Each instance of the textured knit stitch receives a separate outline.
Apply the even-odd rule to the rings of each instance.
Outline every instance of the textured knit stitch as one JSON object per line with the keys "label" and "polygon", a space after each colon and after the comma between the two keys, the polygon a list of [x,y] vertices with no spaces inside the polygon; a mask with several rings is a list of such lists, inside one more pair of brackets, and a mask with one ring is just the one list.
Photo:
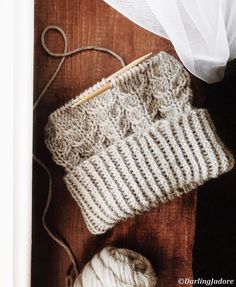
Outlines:
{"label": "textured knit stitch", "polygon": [[[65,181],[70,192],[80,207],[89,230],[95,234],[103,233],[108,229],[113,227],[118,221],[126,219],[181,195],[202,184],[206,181],[230,170],[234,164],[234,159],[216,134],[215,128],[206,109],[194,109],[191,104],[192,94],[189,75],[180,62],[163,51],[112,80],[113,89],[82,105],[72,109],[73,100],[51,114],[45,130],[45,142],[51,152],[56,163],[65,167],[66,171]],[[77,98],[82,98],[106,81],[102,80]]]}

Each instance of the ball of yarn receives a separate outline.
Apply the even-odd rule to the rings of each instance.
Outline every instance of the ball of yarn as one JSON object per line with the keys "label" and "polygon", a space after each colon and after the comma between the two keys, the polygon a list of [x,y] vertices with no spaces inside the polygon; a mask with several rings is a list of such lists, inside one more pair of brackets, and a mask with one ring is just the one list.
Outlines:
{"label": "ball of yarn", "polygon": [[74,283],[74,287],[126,287],[156,287],[157,279],[154,271],[149,261],[143,256],[136,252],[126,249],[119,249],[112,247],[106,247],[99,253],[95,255],[89,263],[88,262]]}

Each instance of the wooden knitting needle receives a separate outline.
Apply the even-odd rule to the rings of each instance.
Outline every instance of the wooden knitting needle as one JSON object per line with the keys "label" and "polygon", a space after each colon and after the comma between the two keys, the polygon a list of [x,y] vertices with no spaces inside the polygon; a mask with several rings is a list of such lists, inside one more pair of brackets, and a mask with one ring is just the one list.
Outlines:
{"label": "wooden knitting needle", "polygon": [[[113,83],[109,82],[105,84],[98,89],[92,92],[86,96],[82,99],[75,102],[72,106],[72,108],[77,107],[75,106],[80,105],[94,98],[104,92],[112,88],[112,84]],[[135,60],[124,67],[113,74],[107,78],[108,80],[117,76],[140,63],[152,55],[152,52],[149,53]]]}

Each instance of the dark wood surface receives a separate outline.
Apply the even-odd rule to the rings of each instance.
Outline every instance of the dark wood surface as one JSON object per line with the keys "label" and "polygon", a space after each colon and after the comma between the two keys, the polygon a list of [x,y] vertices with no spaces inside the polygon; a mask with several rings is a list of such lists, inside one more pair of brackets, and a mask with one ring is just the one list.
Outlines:
{"label": "dark wood surface", "polygon": [[[80,269],[98,251],[105,246],[111,245],[133,249],[145,255],[152,263],[159,279],[159,286],[171,287],[178,286],[177,278],[192,278],[192,255],[194,243],[196,204],[196,192],[194,191],[171,202],[149,212],[119,224],[115,228],[100,236],[91,235],[86,228],[79,209],[67,190],[63,181],[64,170],[53,162],[50,155],[43,142],[43,130],[49,114],[73,97],[102,78],[107,76],[119,69],[120,65],[116,60],[105,54],[94,52],[85,52],[68,58],[57,78],[49,89],[36,110],[34,120],[34,144],[35,152],[38,156],[50,169],[53,179],[53,192],[52,203],[48,215],[48,224],[53,230],[62,235],[71,246],[77,258]],[[43,29],[48,25],[57,25],[64,29],[68,37],[69,49],[92,44],[106,47],[115,51],[121,55],[127,63],[151,51],[156,52],[163,50],[176,56],[174,49],[170,42],[148,32],[134,24],[108,6],[101,0],[55,0],[51,1],[41,0],[35,0],[35,9],[34,96],[35,100],[58,64],[58,60],[50,57],[44,52],[40,44],[40,37]],[[48,178],[44,171],[35,164],[33,172],[33,219],[32,272],[32,287],[57,287],[64,286],[64,277],[68,269],[70,262],[64,251],[48,237],[41,225],[41,217],[46,200],[48,188]],[[193,77],[194,103],[199,106],[203,105],[207,87],[200,81]],[[52,32],[47,38],[48,46],[54,51],[63,51],[63,42],[59,35]],[[203,236],[198,236],[198,240],[195,244],[196,250],[204,246]],[[202,258],[196,255],[195,269],[199,271],[198,265],[202,263]],[[198,215],[198,228],[208,223]]]}

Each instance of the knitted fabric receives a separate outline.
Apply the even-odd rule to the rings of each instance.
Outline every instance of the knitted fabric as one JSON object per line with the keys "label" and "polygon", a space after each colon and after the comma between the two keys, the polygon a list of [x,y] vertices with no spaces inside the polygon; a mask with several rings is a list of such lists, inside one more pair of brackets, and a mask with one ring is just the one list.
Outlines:
{"label": "knitted fabric", "polygon": [[[80,207],[88,228],[93,234],[103,233],[121,220],[126,219],[183,194],[200,185],[206,181],[230,170],[234,164],[234,160],[232,156],[218,137],[207,110],[194,108],[191,104],[192,94],[189,75],[180,62],[164,52],[162,52],[111,80],[114,88],[83,105],[72,108],[73,100],[51,114],[45,130],[45,142],[51,152],[56,163],[65,167],[66,171],[65,181],[70,192]],[[80,95],[79,99],[102,85],[106,80],[102,81]]]}

